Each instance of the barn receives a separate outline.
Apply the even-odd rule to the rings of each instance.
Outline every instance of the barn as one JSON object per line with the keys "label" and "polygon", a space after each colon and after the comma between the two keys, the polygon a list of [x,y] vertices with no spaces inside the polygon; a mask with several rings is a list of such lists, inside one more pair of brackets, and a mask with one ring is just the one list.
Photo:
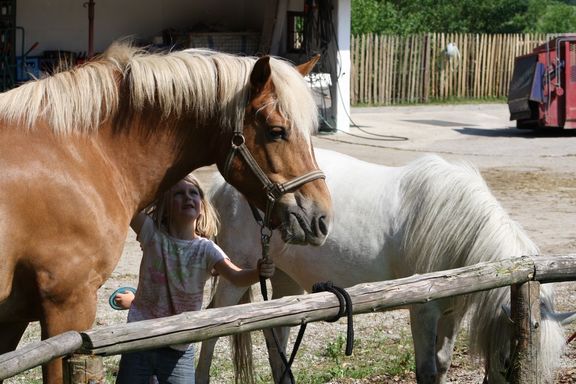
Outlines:
{"label": "barn", "polygon": [[165,0],[0,0],[0,48],[3,56],[0,65],[0,87],[5,91],[33,77],[39,77],[53,69],[54,63],[63,59],[73,64],[77,64],[102,51],[112,42],[120,38],[129,37],[139,44],[158,49],[183,49],[191,47],[205,47],[227,52],[251,55],[270,54],[286,58],[298,64],[316,54],[321,54],[321,60],[310,79],[311,85],[317,92],[323,130],[348,130],[350,67],[350,0],[219,0],[215,1]]}

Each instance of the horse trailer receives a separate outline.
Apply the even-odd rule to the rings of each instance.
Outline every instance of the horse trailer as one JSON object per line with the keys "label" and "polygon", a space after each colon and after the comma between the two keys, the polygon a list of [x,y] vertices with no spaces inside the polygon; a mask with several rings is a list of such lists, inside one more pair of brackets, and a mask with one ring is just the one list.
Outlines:
{"label": "horse trailer", "polygon": [[510,85],[508,97],[508,105],[510,113],[510,120],[516,120],[517,128],[537,129],[542,128],[576,128],[576,35],[574,36],[559,36],[535,48],[532,53],[516,57],[512,79]]}

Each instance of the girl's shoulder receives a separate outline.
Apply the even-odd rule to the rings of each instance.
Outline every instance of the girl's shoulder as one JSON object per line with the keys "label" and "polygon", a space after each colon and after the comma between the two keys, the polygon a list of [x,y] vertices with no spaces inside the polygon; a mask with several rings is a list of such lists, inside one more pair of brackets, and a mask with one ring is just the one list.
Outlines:
{"label": "girl's shoulder", "polygon": [[218,258],[227,258],[227,256],[223,250],[213,241],[207,238],[203,237],[199,237],[197,238],[200,244],[202,244],[203,248],[210,253],[211,253]]}

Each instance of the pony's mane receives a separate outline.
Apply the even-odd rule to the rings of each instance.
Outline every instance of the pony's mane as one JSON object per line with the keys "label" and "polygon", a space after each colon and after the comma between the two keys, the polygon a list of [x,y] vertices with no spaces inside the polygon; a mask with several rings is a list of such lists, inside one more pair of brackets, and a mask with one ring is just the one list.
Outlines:
{"label": "pony's mane", "polygon": [[[124,112],[128,117],[137,115],[151,105],[159,110],[163,118],[188,114],[204,119],[219,117],[220,128],[227,130],[243,122],[245,108],[249,95],[249,77],[256,58],[242,57],[205,50],[190,50],[165,53],[150,53],[123,43],[115,43],[98,59],[40,80],[33,81],[0,95],[0,119],[13,124],[22,124],[31,129],[41,120],[59,134],[68,134],[76,132],[88,133],[93,132],[103,123],[115,116],[123,106],[120,95],[129,94],[129,112]],[[313,131],[317,128],[317,116],[315,102],[302,76],[289,63],[272,57],[270,62],[279,111],[298,128]]]}
{"label": "pony's mane", "polygon": [[[528,237],[519,224],[512,220],[493,195],[476,168],[465,162],[452,164],[435,155],[427,155],[413,162],[407,166],[401,181],[402,205],[399,210],[403,236],[402,247],[409,262],[416,266],[416,272],[421,273],[464,266],[482,262],[495,261],[517,256],[538,254],[538,248]],[[421,254],[427,255],[424,259]]]}
{"label": "pony's mane", "polygon": [[[466,266],[482,262],[496,261],[524,255],[536,256],[540,251],[518,223],[512,220],[493,195],[478,170],[468,163],[451,164],[437,156],[431,155],[419,159],[407,166],[400,184],[401,205],[398,210],[399,214],[396,224],[401,234],[401,251],[407,265],[414,265],[414,273],[423,273]],[[501,306],[510,306],[509,288],[500,288],[461,297],[453,297],[455,309],[465,311],[474,307],[469,325],[471,351],[487,359],[498,359],[503,348],[508,348],[511,326]],[[541,357],[544,368],[541,376],[547,380],[552,378],[560,358],[563,344],[562,330],[559,324],[545,315],[553,312],[553,295],[551,287],[542,285],[541,298],[544,311],[541,332]]]}

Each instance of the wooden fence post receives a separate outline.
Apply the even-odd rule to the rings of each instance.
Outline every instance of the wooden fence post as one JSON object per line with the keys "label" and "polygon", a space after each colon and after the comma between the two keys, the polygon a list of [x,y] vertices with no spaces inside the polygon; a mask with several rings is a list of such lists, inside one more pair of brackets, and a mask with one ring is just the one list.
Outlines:
{"label": "wooden fence post", "polygon": [[63,359],[63,368],[64,384],[105,384],[105,374],[102,356],[83,354],[74,354]]}
{"label": "wooden fence post", "polygon": [[542,371],[541,361],[538,357],[540,353],[540,327],[541,323],[540,308],[540,283],[537,281],[528,281],[527,283],[511,285],[511,314],[514,325],[514,330],[511,342],[511,351],[510,384],[533,384],[542,383],[539,376]]}

